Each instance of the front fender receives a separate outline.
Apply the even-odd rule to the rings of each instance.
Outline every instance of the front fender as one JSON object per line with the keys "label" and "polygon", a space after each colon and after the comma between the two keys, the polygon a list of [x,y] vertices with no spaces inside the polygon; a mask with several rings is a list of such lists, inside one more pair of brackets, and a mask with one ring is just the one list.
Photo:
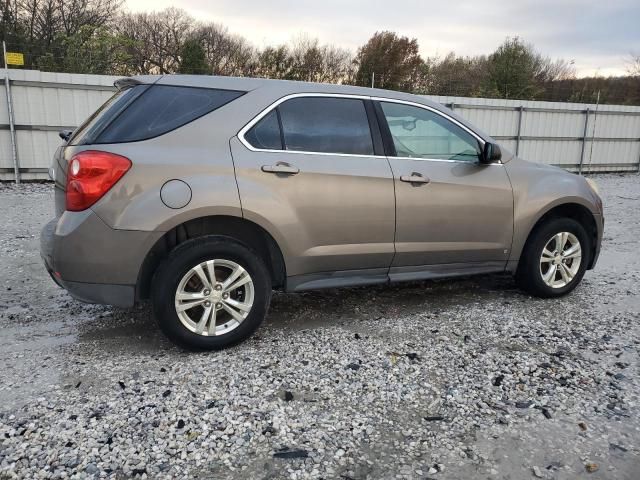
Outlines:
{"label": "front fender", "polygon": [[[558,168],[527,162],[518,158],[514,159],[504,165],[513,186],[514,198],[514,233],[509,260],[509,269],[513,270],[516,266],[529,235],[537,223],[541,219],[553,209],[562,205],[578,205],[588,210],[595,218],[600,216],[598,197],[590,188],[583,177],[568,172]],[[599,229],[601,222],[595,222]],[[601,237],[600,231],[597,238]]]}

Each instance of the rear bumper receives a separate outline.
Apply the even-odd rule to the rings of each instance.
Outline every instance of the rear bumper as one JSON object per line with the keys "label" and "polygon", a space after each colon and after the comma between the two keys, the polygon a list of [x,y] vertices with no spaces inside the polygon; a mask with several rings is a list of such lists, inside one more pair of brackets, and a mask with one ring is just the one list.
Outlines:
{"label": "rear bumper", "polygon": [[145,256],[162,233],[111,229],[91,210],[80,212],[65,212],[58,218],[50,222],[42,229],[40,239],[41,256],[47,270],[55,282],[70,293],[74,298],[87,303],[96,303],[127,307],[134,305],[136,297],[136,287],[139,271]]}
{"label": "rear bumper", "polygon": [[43,261],[47,270],[54,282],[67,291],[73,298],[86,303],[111,305],[121,307],[132,307],[135,303],[135,286],[127,285],[101,284],[65,281],[58,277],[44,256]]}

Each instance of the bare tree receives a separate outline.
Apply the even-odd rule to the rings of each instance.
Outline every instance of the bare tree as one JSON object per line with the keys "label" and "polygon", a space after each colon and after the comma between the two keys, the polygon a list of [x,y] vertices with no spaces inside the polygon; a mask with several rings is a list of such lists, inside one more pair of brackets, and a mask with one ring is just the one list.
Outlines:
{"label": "bare tree", "polygon": [[331,45],[325,45],[321,47],[322,63],[322,75],[319,81],[334,83],[344,83],[354,76],[355,71],[353,67],[353,55],[349,50]]}
{"label": "bare tree", "polygon": [[342,83],[348,80],[351,74],[352,62],[351,52],[331,45],[321,45],[317,39],[302,35],[293,39],[290,45],[283,45],[276,47],[267,47],[258,53],[254,74],[262,77],[331,83]]}
{"label": "bare tree", "polygon": [[71,35],[78,31],[82,26],[89,25],[96,27],[100,27],[110,24],[123,4],[123,0],[57,0],[56,2],[62,28],[62,32],[66,35]]}
{"label": "bare tree", "polygon": [[223,24],[197,21],[180,8],[169,8],[158,12],[122,13],[123,0],[0,0],[0,35],[10,48],[25,54],[25,67],[51,71],[115,74],[162,74],[189,71],[219,75],[249,76],[334,83],[349,83],[369,86],[374,74],[376,87],[444,95],[479,96],[543,99],[562,101],[590,101],[593,91],[599,91],[607,102],[639,104],[640,56],[637,52],[629,56],[626,76],[575,79],[574,62],[544,56],[531,45],[518,38],[508,39],[489,56],[461,57],[451,53],[442,58],[421,58],[417,40],[386,31],[377,32],[355,53],[335,45],[321,44],[317,39],[302,35],[283,45],[257,48],[244,37],[232,34]]}
{"label": "bare tree", "polygon": [[542,82],[550,82],[560,80],[567,80],[575,78],[575,69],[573,60],[569,61],[562,59],[553,60],[548,57],[544,57],[540,54],[536,52],[535,54],[535,76],[537,81]]}
{"label": "bare tree", "polygon": [[640,76],[640,53],[632,53],[629,55],[629,59],[627,63],[627,73],[631,76]]}
{"label": "bare tree", "polygon": [[135,70],[139,73],[158,73],[162,74],[175,72],[179,68],[181,47],[191,33],[191,25],[195,22],[183,9],[169,8],[160,12],[128,14],[122,15],[116,26],[117,32],[128,41],[127,48],[131,56]]}
{"label": "bare tree", "polygon": [[204,49],[207,62],[211,68],[213,74],[218,75],[223,75],[242,76],[250,73],[254,64],[256,55],[255,48],[248,43],[246,39],[240,36],[230,34],[227,28],[217,23],[202,23],[196,26],[194,34],[201,42]]}

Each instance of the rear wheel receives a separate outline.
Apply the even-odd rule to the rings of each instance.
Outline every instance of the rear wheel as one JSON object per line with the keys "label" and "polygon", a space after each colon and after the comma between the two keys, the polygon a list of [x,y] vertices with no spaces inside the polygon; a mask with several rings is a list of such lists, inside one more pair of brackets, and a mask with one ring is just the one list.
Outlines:
{"label": "rear wheel", "polygon": [[579,284],[586,270],[587,263],[591,253],[591,245],[587,234],[583,226],[575,220],[567,218],[559,218],[550,220],[536,228],[532,233],[523,251],[516,277],[519,286],[530,293],[540,297],[556,297],[569,293]]}
{"label": "rear wheel", "polygon": [[188,241],[177,247],[159,268],[154,277],[152,287],[152,300],[154,312],[161,329],[172,341],[187,348],[211,350],[224,348],[246,339],[257,329],[267,313],[271,294],[271,283],[269,274],[262,260],[246,246],[230,238],[215,236],[207,236]]}

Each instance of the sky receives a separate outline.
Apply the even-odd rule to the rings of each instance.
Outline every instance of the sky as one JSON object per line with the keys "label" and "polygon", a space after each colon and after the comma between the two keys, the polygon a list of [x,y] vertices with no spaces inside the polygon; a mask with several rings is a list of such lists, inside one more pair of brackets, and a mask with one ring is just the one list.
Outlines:
{"label": "sky", "polygon": [[242,35],[258,47],[285,43],[298,36],[304,35],[354,51],[376,31],[389,30],[418,40],[422,57],[443,56],[452,51],[459,55],[490,54],[507,36],[518,36],[531,43],[544,55],[574,62],[577,75],[624,75],[631,53],[640,54],[640,0],[440,0],[315,0],[184,0],[177,2],[166,0],[126,0],[125,6],[132,12],[161,10],[170,6],[182,8],[199,20],[217,22],[226,26],[231,33]]}

